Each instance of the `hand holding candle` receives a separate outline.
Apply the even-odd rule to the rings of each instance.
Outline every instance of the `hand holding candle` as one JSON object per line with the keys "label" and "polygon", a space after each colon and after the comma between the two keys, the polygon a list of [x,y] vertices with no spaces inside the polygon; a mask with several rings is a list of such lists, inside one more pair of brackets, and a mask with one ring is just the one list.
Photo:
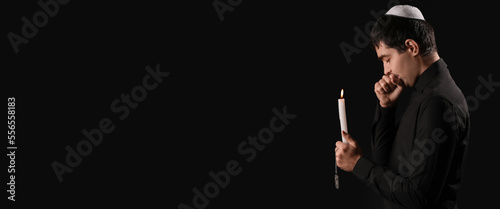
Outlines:
{"label": "hand holding candle", "polygon": [[[346,114],[345,104],[345,100],[343,97],[343,88],[341,91],[341,97],[338,101],[339,114],[339,118],[341,126],[342,138],[342,142],[338,141],[336,142],[336,146],[335,150],[336,160],[335,162],[338,167],[348,172],[352,172],[357,162],[362,156],[363,154],[361,149],[358,145],[357,141],[353,139],[351,135],[348,134]],[[336,186],[338,189],[338,176],[336,172],[335,176]]]}
{"label": "hand holding candle", "polygon": [[345,132],[342,132],[342,135],[345,139],[347,143],[345,143],[338,141],[336,143],[336,163],[338,167],[345,171],[350,172],[352,172],[358,160],[362,157],[363,153],[360,147],[357,142],[352,137],[352,136]]}

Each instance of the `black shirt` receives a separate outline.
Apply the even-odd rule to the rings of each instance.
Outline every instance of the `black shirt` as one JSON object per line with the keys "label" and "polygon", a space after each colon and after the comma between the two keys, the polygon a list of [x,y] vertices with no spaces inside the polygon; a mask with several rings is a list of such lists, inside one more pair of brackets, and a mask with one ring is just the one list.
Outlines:
{"label": "black shirt", "polygon": [[[406,104],[399,101],[396,107],[384,108],[377,106],[372,131],[372,140],[373,162],[363,156],[354,167],[353,174],[363,181],[366,185],[384,197],[385,208],[455,208],[458,194],[460,190],[464,159],[466,153],[469,134],[469,114],[466,101],[461,91],[457,86],[451,76],[444,61],[440,59],[434,63],[420,75],[413,88],[405,88],[406,93],[410,95],[409,100]],[[397,116],[398,109],[402,109],[402,116]]]}

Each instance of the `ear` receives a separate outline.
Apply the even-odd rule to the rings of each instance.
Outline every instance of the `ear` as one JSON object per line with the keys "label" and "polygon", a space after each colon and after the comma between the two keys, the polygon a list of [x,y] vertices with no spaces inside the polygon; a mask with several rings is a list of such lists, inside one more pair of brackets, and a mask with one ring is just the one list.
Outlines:
{"label": "ear", "polygon": [[409,51],[413,56],[417,56],[419,53],[419,47],[417,43],[412,39],[406,39],[405,44],[405,45]]}

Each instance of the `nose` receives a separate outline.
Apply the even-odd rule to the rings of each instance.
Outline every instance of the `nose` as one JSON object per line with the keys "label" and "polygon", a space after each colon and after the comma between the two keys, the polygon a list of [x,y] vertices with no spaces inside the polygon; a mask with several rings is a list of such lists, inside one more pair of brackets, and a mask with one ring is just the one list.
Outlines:
{"label": "nose", "polygon": [[389,66],[389,65],[384,62],[384,74],[387,75],[388,75],[392,72]]}

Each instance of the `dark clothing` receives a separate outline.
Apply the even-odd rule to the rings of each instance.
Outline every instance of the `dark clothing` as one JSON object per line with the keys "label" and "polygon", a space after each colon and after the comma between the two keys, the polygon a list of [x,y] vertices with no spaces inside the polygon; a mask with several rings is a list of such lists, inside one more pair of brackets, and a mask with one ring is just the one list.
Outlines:
{"label": "dark clothing", "polygon": [[[373,162],[365,157],[360,158],[354,168],[353,173],[367,185],[383,197],[386,208],[455,208],[458,194],[460,190],[464,161],[469,137],[469,114],[466,100],[449,73],[444,61],[440,59],[434,63],[418,78],[414,87],[404,89],[410,95],[408,103],[398,101],[398,106],[387,108],[377,107],[372,130],[372,140]],[[398,108],[403,109],[402,116],[397,117]]]}

